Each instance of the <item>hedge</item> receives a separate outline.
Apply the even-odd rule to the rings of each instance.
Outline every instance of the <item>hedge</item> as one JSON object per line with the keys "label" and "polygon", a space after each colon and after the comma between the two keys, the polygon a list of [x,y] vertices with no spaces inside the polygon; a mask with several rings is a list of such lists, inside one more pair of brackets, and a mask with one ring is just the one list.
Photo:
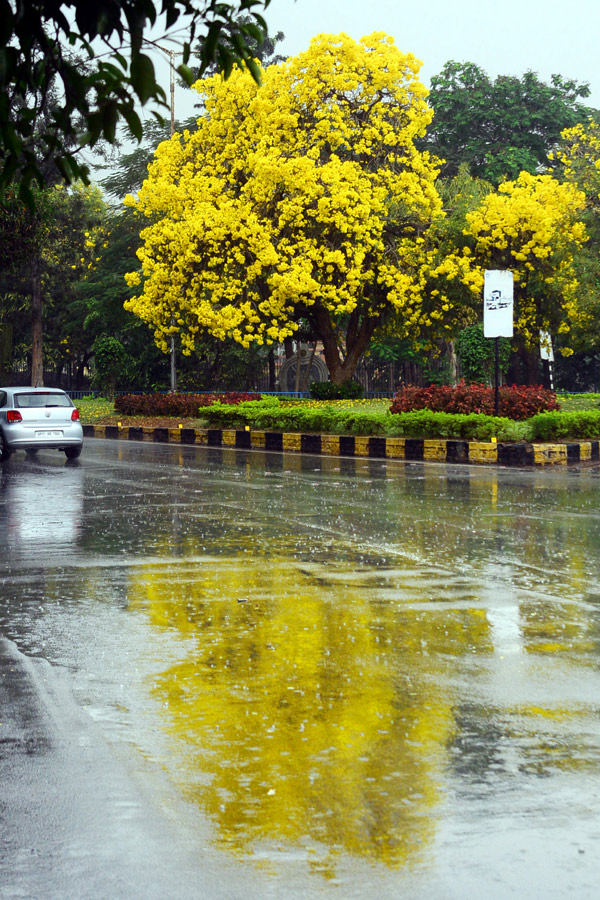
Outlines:
{"label": "hedge", "polygon": [[552,412],[540,413],[529,420],[532,430],[532,440],[542,441],[587,440],[600,437],[600,410],[586,410],[570,412]]}
{"label": "hedge", "polygon": [[350,379],[338,385],[329,381],[325,382],[312,382],[309,389],[311,398],[318,400],[345,399],[355,399],[362,398],[364,391],[362,385]]}
{"label": "hedge", "polygon": [[[391,413],[403,413],[414,410],[426,409],[437,412],[458,413],[481,413],[494,416],[495,408],[495,393],[493,388],[479,384],[467,384],[462,380],[457,386],[435,385],[425,388],[409,385],[400,389],[395,396],[390,409]],[[499,403],[498,407],[499,415],[514,420],[525,420],[543,411],[558,410],[559,406],[554,392],[540,386],[513,386],[500,386],[498,394]]]}
{"label": "hedge", "polygon": [[515,421],[506,417],[496,417],[477,413],[457,414],[419,410],[401,414],[364,412],[326,407],[311,409],[280,406],[276,399],[256,402],[243,402],[236,406],[217,403],[202,410],[202,419],[212,427],[227,428],[242,428],[247,425],[259,430],[291,431],[295,432],[415,437],[420,438],[451,438],[486,441],[493,437],[500,441],[543,441],[595,439],[600,435],[600,411],[589,411],[566,413],[556,411],[541,413],[524,421]]}
{"label": "hedge", "polygon": [[228,393],[188,394],[169,393],[165,394],[129,394],[116,397],[115,402],[115,411],[123,415],[136,416],[177,416],[185,418],[192,418],[197,417],[199,409],[211,405],[216,402],[232,405],[247,401],[260,400],[260,395],[255,393],[229,392]]}
{"label": "hedge", "polygon": [[517,423],[505,418],[497,418],[475,414],[458,416],[444,413],[436,413],[426,410],[403,414],[364,412],[323,407],[316,409],[307,409],[300,407],[280,407],[274,404],[248,403],[232,408],[218,403],[202,411],[202,418],[214,427],[231,428],[250,426],[259,430],[267,430],[362,435],[366,436],[451,437],[467,439],[488,439],[493,436],[506,440],[528,439],[528,432],[523,423]]}

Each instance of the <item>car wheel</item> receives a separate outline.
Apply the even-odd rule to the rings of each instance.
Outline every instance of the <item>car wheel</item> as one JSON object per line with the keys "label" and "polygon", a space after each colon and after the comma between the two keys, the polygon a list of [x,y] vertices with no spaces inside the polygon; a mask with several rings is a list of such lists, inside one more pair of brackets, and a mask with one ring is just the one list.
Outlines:
{"label": "car wheel", "polygon": [[4,437],[0,430],[0,461],[8,460],[10,456],[12,451],[7,447]]}
{"label": "car wheel", "polygon": [[82,448],[80,446],[76,447],[70,447],[65,449],[65,454],[68,459],[76,459],[80,456]]}

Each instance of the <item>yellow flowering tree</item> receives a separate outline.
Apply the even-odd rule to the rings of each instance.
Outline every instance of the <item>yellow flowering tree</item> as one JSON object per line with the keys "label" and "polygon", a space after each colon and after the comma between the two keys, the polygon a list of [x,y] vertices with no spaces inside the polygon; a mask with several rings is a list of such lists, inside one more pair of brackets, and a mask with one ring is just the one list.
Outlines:
{"label": "yellow flowering tree", "polygon": [[207,331],[222,339],[229,335],[244,346],[282,341],[293,334],[302,318],[322,341],[332,381],[339,383],[350,377],[376,330],[393,318],[398,335],[442,334],[455,328],[461,312],[444,287],[459,278],[478,290],[466,257],[441,258],[428,239],[430,225],[443,215],[435,184],[436,162],[414,146],[431,119],[424,86],[418,79],[419,61],[399,51],[391,38],[378,32],[357,43],[345,35],[315,37],[307,52],[264,71],[260,89],[248,74],[237,70],[226,82],[218,76],[196,83],[206,111],[193,134],[187,132],[161,144],[138,197],[126,200],[149,219],[140,253],[141,271],[128,274],[129,285],[141,284],[139,295],[128,301],[128,308],[154,327],[157,343],[166,349],[171,334],[178,332],[185,352],[191,352],[198,332]]}
{"label": "yellow flowering tree", "polygon": [[586,195],[589,206],[600,212],[600,124],[591,118],[586,125],[581,124],[563,131],[561,135],[562,145],[554,155],[554,160],[559,164],[563,177],[581,189]]}
{"label": "yellow flowering tree", "polygon": [[600,124],[591,117],[585,125],[581,124],[563,131],[561,135],[562,143],[553,155],[557,175],[585,193],[586,205],[583,217],[590,239],[577,261],[579,278],[581,283],[580,304],[586,313],[582,328],[577,331],[577,343],[580,349],[585,350],[587,363],[591,349],[598,360],[598,344],[600,340],[600,319],[599,315],[600,299]]}
{"label": "yellow flowering tree", "polygon": [[597,359],[597,349],[600,338],[600,318],[599,314],[600,298],[600,124],[591,117],[587,124],[564,130],[562,134],[562,144],[555,156],[559,164],[558,169],[566,180],[574,184],[585,193],[587,203],[584,219],[590,238],[586,251],[580,260],[580,273],[582,282],[586,289],[582,301],[589,313],[585,328],[581,334],[581,345],[587,352],[591,348],[595,349]]}
{"label": "yellow flowering tree", "polygon": [[[574,324],[580,324],[585,313],[578,301],[578,282],[575,258],[587,238],[585,226],[581,220],[586,198],[574,185],[560,182],[550,175],[535,176],[523,171],[517,180],[500,184],[497,192],[488,194],[477,209],[467,214],[466,234],[475,240],[475,256],[483,268],[513,270],[515,282],[515,330],[529,347],[538,346],[540,329],[556,334],[568,334]],[[569,346],[563,346],[560,351],[567,356],[573,351]]]}

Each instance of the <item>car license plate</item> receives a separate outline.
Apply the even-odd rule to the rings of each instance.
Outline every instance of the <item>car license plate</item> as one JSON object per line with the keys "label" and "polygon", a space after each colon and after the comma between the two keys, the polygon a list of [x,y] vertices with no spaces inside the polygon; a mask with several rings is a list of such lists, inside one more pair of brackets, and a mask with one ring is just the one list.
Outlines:
{"label": "car license plate", "polygon": [[59,438],[63,436],[63,432],[58,430],[46,430],[42,431],[36,431],[35,433],[37,438]]}

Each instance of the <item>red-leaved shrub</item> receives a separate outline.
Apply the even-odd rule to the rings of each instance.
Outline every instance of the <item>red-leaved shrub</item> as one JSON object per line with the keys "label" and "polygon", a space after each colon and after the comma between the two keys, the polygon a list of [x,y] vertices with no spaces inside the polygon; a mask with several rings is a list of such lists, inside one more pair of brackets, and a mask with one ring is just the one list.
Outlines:
{"label": "red-leaved shrub", "polygon": [[[426,409],[436,412],[459,413],[465,414],[474,413],[495,415],[495,402],[494,389],[483,385],[469,384],[462,381],[455,387],[434,385],[426,388],[414,386],[405,386],[397,392],[390,408],[390,413],[401,413],[413,410]],[[515,385],[499,387],[499,415],[515,420],[523,420],[543,411],[556,410],[560,408],[554,392],[540,386],[520,386]]]}
{"label": "red-leaved shrub", "polygon": [[226,393],[194,394],[161,393],[140,395],[132,394],[123,395],[115,397],[115,410],[123,415],[132,416],[172,417],[193,418],[197,416],[200,408],[212,405],[216,402],[235,405],[245,401],[260,400],[260,394],[245,392],[228,392]]}

